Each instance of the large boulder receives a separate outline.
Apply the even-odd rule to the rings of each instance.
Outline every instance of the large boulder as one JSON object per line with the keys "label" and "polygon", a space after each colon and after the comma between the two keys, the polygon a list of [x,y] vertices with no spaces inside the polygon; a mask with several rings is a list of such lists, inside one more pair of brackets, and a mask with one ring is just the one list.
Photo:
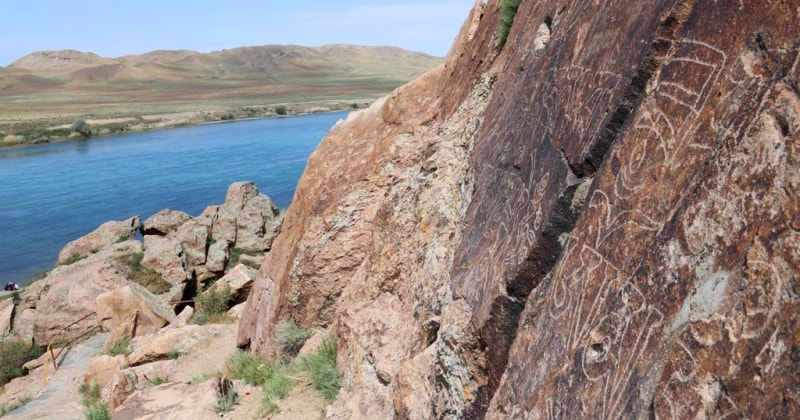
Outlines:
{"label": "large boulder", "polygon": [[107,386],[114,378],[120,370],[124,369],[127,365],[127,361],[125,355],[118,355],[114,356],[102,354],[95,357],[90,360],[83,379],[84,384],[92,384],[96,383],[101,389]]}
{"label": "large boulder", "polygon": [[230,185],[227,192],[224,204],[220,206],[218,218],[215,226],[221,237],[231,238],[230,231],[234,232],[233,246],[248,251],[262,251],[269,250],[273,240],[280,230],[282,219],[279,208],[267,196],[260,193],[253,182],[237,182]]}
{"label": "large boulder", "polygon": [[110,221],[104,223],[92,232],[80,238],[70,242],[62,248],[58,255],[57,264],[62,264],[68,261],[97,252],[123,240],[133,239],[138,228],[141,220],[140,216],[135,216],[123,221]]}
{"label": "large boulder", "polygon": [[307,327],[330,326],[339,338],[337,362],[345,380],[329,418],[797,418],[800,414],[800,285],[800,200],[800,0],[719,2],[656,0],[636,4],[618,0],[521,2],[504,47],[496,37],[508,2],[477,1],[445,64],[333,127],[309,159],[282,229],[259,272],[240,324],[239,344],[259,353],[275,353],[275,324],[289,318]]}
{"label": "large boulder", "polygon": [[[97,307],[96,298],[100,295],[126,285],[130,282],[125,271],[117,260],[120,256],[141,251],[141,244],[137,241],[130,240],[119,243],[71,264],[59,266],[50,271],[46,277],[34,283],[34,287],[26,288],[24,294],[36,294],[35,309],[30,309],[34,317],[33,328],[33,339],[38,343],[47,343],[53,338],[67,340],[76,337],[97,326],[99,319],[96,315]],[[15,331],[24,330],[24,325],[15,326]]]}
{"label": "large boulder", "polygon": [[[177,368],[177,362],[174,360],[164,360],[144,365],[117,370],[107,382],[102,391],[102,398],[108,405],[110,410],[113,412],[129,398],[133,394],[141,390],[153,389],[154,385],[152,381],[156,378],[167,379],[176,376]],[[113,418],[118,418],[117,412]]]}
{"label": "large boulder", "polygon": [[108,348],[118,341],[124,338],[131,338],[141,335],[152,334],[158,331],[163,327],[174,320],[175,316],[170,306],[165,302],[140,285],[134,283],[99,295],[96,299],[97,314],[104,329],[110,332],[104,347]]}
{"label": "large boulder", "polygon": [[176,238],[154,235],[147,235],[143,237],[144,253],[141,263],[144,266],[152,269],[159,273],[163,279],[172,284],[183,284],[191,277],[187,271],[187,265],[186,257],[180,242]]}
{"label": "large boulder", "polygon": [[143,222],[140,230],[143,235],[152,235],[165,236],[174,231],[182,224],[191,219],[190,215],[184,212],[175,210],[164,209],[149,217]]}
{"label": "large boulder", "polygon": [[238,264],[230,270],[221,278],[215,283],[214,287],[219,291],[223,290],[226,287],[230,288],[231,296],[235,303],[241,303],[245,302],[248,296],[257,272],[256,270],[243,264]]}

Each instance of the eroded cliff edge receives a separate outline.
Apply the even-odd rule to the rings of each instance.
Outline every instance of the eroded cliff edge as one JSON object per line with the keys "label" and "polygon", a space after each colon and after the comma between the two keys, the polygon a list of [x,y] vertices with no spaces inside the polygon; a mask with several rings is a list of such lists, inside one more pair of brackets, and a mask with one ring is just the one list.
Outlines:
{"label": "eroded cliff edge", "polygon": [[239,344],[269,354],[274,324],[283,319],[329,328],[340,336],[338,363],[346,381],[329,415],[344,418],[512,417],[555,418],[594,417],[796,417],[800,411],[800,327],[798,322],[800,254],[800,46],[800,1],[650,1],[632,8],[629,1],[522,1],[504,48],[496,40],[500,1],[476,2],[445,64],[335,126],[311,157],[268,260],[261,267],[239,330]]}

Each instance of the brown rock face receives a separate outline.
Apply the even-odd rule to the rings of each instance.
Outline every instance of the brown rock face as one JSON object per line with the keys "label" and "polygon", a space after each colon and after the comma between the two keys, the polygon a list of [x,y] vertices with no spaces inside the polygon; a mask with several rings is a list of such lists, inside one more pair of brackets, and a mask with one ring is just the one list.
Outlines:
{"label": "brown rock face", "polygon": [[329,328],[339,335],[338,364],[346,382],[329,415],[342,418],[619,418],[800,417],[800,204],[800,2],[706,2],[663,0],[637,3],[603,0],[522,2],[504,48],[495,42],[500,1],[477,2],[445,64],[336,126],[312,156],[270,255],[260,270],[241,321],[239,342],[259,352],[270,353],[274,323],[283,319]]}

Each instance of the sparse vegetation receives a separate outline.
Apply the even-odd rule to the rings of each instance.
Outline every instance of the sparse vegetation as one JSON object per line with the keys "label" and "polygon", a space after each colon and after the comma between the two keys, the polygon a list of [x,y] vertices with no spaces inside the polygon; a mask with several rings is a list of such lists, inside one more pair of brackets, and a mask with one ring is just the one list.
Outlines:
{"label": "sparse vegetation", "polygon": [[171,284],[165,280],[159,273],[152,269],[141,264],[143,257],[142,252],[121,255],[118,260],[124,264],[127,269],[127,276],[132,280],[144,287],[151,292],[155,294],[167,293],[171,289]]}
{"label": "sparse vegetation", "polygon": [[231,299],[231,289],[227,285],[220,289],[213,284],[209,289],[202,293],[198,294],[195,298],[195,309],[197,312],[201,312],[209,314],[217,314],[226,312],[228,310]]}
{"label": "sparse vegetation", "polygon": [[175,348],[171,349],[167,352],[167,356],[169,360],[177,360],[182,354],[183,353],[179,350]]}
{"label": "sparse vegetation", "polygon": [[498,42],[501,47],[505,44],[515,17],[517,13],[521,0],[501,0],[500,11],[500,23],[498,27],[497,34]]}
{"label": "sparse vegetation", "polygon": [[152,378],[147,378],[150,383],[154,386],[157,386],[166,383],[170,382],[170,378],[167,376],[163,377],[158,375]]}
{"label": "sparse vegetation", "polygon": [[285,321],[281,321],[276,327],[276,344],[287,356],[294,357],[306,341],[312,335],[311,331],[300,326],[293,322]]}
{"label": "sparse vegetation", "polygon": [[264,408],[267,413],[273,412],[278,408],[277,404],[279,400],[285,398],[297,382],[307,379],[328,403],[332,402],[338,393],[341,386],[341,376],[336,369],[336,348],[337,344],[335,336],[328,336],[323,341],[316,352],[296,358],[288,363],[277,363],[256,355],[246,352],[238,352],[226,363],[226,369],[231,376],[243,380],[249,384],[262,387]]}
{"label": "sparse vegetation", "polygon": [[204,382],[212,378],[221,376],[221,372],[215,372],[211,373],[207,373],[198,375],[193,375],[190,380],[191,384],[196,385],[200,383]]}
{"label": "sparse vegetation", "polygon": [[327,402],[332,402],[338,393],[341,386],[341,376],[336,368],[337,341],[335,336],[329,335],[324,339],[316,352],[300,357],[300,363],[304,371],[308,372],[311,377],[311,381],[315,389],[319,391]]}
{"label": "sparse vegetation", "polygon": [[190,320],[191,322],[199,325],[203,325],[207,323],[222,323],[231,322],[232,320],[226,313],[229,308],[231,300],[231,289],[227,285],[219,290],[213,283],[206,291],[198,294],[195,298],[195,311]]}
{"label": "sparse vegetation", "polygon": [[90,385],[83,383],[79,386],[78,391],[82,398],[82,404],[86,407],[85,416],[86,420],[110,420],[111,418],[110,411],[107,404],[101,400],[101,393],[99,385],[95,382]]}
{"label": "sparse vegetation", "polygon": [[229,258],[228,262],[226,266],[226,271],[234,267],[241,262],[242,263],[252,268],[258,269],[259,268],[258,264],[252,261],[245,259],[241,259],[241,255],[257,256],[261,254],[261,252],[255,251],[246,250],[239,248],[234,247],[229,250]]}
{"label": "sparse vegetation", "polygon": [[16,303],[20,303],[21,297],[19,291],[13,291],[12,293],[6,294],[2,296],[0,296],[0,301],[11,299]]}
{"label": "sparse vegetation", "polygon": [[239,396],[235,389],[232,385],[228,388],[227,393],[222,393],[217,396],[217,402],[214,408],[216,413],[221,414],[226,413],[232,411],[234,406],[238,400]]}
{"label": "sparse vegetation", "polygon": [[33,399],[29,396],[20,398],[17,402],[11,404],[0,407],[0,417],[4,416],[12,411],[25,405],[29,403]]}
{"label": "sparse vegetation", "polygon": [[68,257],[63,261],[59,264],[63,266],[70,265],[76,262],[87,258],[89,256],[85,255],[82,255],[75,253]]}
{"label": "sparse vegetation", "polygon": [[131,339],[126,337],[115,342],[111,348],[106,351],[106,355],[107,354],[111,356],[122,355],[127,355],[131,353],[130,347]]}
{"label": "sparse vegetation", "polygon": [[4,385],[13,379],[28,374],[23,368],[23,365],[29,361],[37,358],[44,353],[44,347],[34,344],[29,344],[22,341],[10,341],[0,344],[0,385]]}

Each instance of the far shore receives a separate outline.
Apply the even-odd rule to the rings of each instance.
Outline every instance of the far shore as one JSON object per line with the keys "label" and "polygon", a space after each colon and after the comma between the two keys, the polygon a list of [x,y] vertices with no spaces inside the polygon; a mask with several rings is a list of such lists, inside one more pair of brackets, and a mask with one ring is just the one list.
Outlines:
{"label": "far shore", "polygon": [[84,117],[76,116],[74,121],[83,120],[91,130],[91,134],[86,138],[71,130],[73,123],[65,123],[65,118],[44,118],[37,120],[35,128],[26,127],[30,134],[13,131],[9,133],[0,132],[0,149],[10,149],[71,141],[79,141],[154,130],[263,118],[293,116],[308,114],[362,109],[367,107],[376,99],[372,98],[360,98],[356,99],[241,106],[230,108],[157,113],[121,115],[100,115],[93,113]]}

